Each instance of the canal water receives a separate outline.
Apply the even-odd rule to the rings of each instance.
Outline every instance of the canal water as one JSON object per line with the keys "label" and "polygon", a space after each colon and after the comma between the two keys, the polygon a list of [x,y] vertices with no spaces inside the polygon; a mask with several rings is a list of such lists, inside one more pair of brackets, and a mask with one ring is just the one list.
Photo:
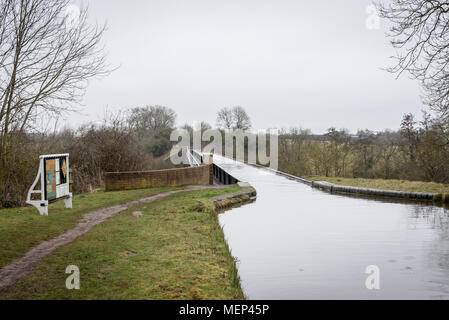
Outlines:
{"label": "canal water", "polygon": [[[444,209],[424,204],[412,203],[399,203],[330,194],[268,171],[220,157],[214,155],[214,161],[238,179],[248,182],[257,189],[258,195],[254,203],[230,210],[220,216],[220,221],[233,256],[238,259],[238,268],[244,292],[249,299],[449,299],[449,212]],[[366,283],[369,276],[368,287],[372,287],[378,278],[379,289],[368,289]],[[368,265],[375,268],[366,273]]]}

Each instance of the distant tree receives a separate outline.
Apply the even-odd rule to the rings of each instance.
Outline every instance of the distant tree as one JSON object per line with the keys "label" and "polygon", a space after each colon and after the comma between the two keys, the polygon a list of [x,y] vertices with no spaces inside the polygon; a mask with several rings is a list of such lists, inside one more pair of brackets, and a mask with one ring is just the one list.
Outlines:
{"label": "distant tree", "polygon": [[234,129],[242,130],[245,131],[251,129],[251,122],[250,118],[243,107],[239,106],[237,106],[232,108],[232,112],[234,123]]}
{"label": "distant tree", "polygon": [[370,130],[367,129],[363,130],[359,130],[357,133],[357,139],[354,144],[354,149],[356,156],[353,172],[354,177],[372,178],[372,169],[375,164],[376,160],[376,155],[374,141],[375,143],[376,135]]}
{"label": "distant tree", "polygon": [[189,134],[191,138],[193,136],[193,132],[194,130],[192,126],[188,124],[185,124],[180,128],[186,130]]}
{"label": "distant tree", "polygon": [[409,113],[404,115],[402,120],[401,125],[400,133],[404,140],[403,144],[408,150],[407,154],[408,154],[410,161],[414,162],[416,157],[416,151],[418,136],[418,131],[416,127],[416,122],[413,114]]}
{"label": "distant tree", "polygon": [[333,163],[334,176],[345,176],[345,172],[347,164],[347,158],[351,150],[350,141],[350,136],[347,129],[343,129],[339,130],[331,126],[326,134],[328,140],[327,149],[329,149],[331,159]]}
{"label": "distant tree", "polygon": [[392,0],[388,5],[380,4],[379,9],[381,16],[389,20],[392,24],[389,35],[392,39],[391,43],[398,51],[397,64],[388,70],[400,76],[406,70],[410,75],[421,82],[426,92],[425,102],[443,118],[449,123],[449,1],[436,0],[432,1],[424,0]]}
{"label": "distant tree", "polygon": [[220,109],[217,115],[217,127],[224,130],[229,130],[233,129],[245,131],[251,129],[251,122],[250,118],[243,107],[239,106],[236,106],[232,108],[224,108]]}
{"label": "distant tree", "polygon": [[419,137],[417,152],[417,162],[424,179],[437,182],[446,182],[449,178],[449,149],[446,140],[441,132],[441,128],[438,121],[432,119],[425,113],[420,124]]}
{"label": "distant tree", "polygon": [[310,139],[311,131],[307,129],[297,128],[292,128],[288,131],[284,129],[280,130],[279,143],[279,166],[280,170],[299,176],[311,174],[311,166],[310,164],[311,160],[309,155],[311,143]]}
{"label": "distant tree", "polygon": [[449,150],[445,136],[440,125],[439,119],[432,119],[425,111],[423,115],[423,120],[418,123],[412,114],[408,114],[404,115],[400,132],[402,138],[401,145],[405,158],[402,162],[403,171],[407,179],[432,181],[439,182],[444,182],[448,180],[449,176],[449,163],[447,160],[449,157]]}
{"label": "distant tree", "polygon": [[208,123],[204,121],[201,121],[199,125],[199,129],[201,133],[201,137],[202,137],[205,131],[212,129],[212,126]]}
{"label": "distant tree", "polygon": [[199,147],[198,145],[194,145],[194,134],[198,135],[201,143],[202,148],[203,147],[209,143],[207,142],[202,140],[204,132],[210,129],[212,129],[212,126],[208,123],[204,121],[200,121],[200,122],[196,124],[194,128],[190,127],[187,131],[189,132],[191,140],[191,147],[194,148]]}
{"label": "distant tree", "polygon": [[399,133],[388,130],[378,133],[376,137],[375,144],[377,145],[379,157],[379,160],[376,167],[380,168],[379,177],[389,179],[392,177],[395,166],[394,159],[398,156],[399,142]]}
{"label": "distant tree", "polygon": [[158,157],[169,151],[172,145],[170,141],[170,135],[175,125],[177,115],[175,111],[167,107],[161,106],[147,106],[145,107],[137,107],[129,110],[129,115],[127,120],[129,129],[134,135],[141,148],[147,153],[151,153],[155,156]]}
{"label": "distant tree", "polygon": [[175,111],[169,108],[164,106],[159,106],[157,105],[155,106],[138,107],[130,109],[130,114],[128,120],[131,129],[139,131],[156,131],[174,128],[177,116]]}
{"label": "distant tree", "polygon": [[217,117],[216,124],[218,128],[225,130],[230,130],[233,126],[233,114],[231,109],[229,108],[224,108],[220,109],[217,115]]}

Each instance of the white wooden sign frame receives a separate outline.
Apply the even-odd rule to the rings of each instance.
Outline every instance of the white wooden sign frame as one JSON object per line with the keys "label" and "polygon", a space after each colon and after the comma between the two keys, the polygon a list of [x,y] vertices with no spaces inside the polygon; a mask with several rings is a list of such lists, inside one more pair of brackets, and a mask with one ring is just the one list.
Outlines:
{"label": "white wooden sign frame", "polygon": [[[70,184],[69,163],[69,154],[56,154],[52,155],[44,155],[40,156],[40,160],[38,173],[31,187],[28,192],[27,199],[26,203],[32,205],[39,211],[40,215],[48,215],[48,210],[49,200],[47,199],[45,169],[45,160],[65,158],[66,162],[66,182],[63,184],[57,184],[56,197],[54,200],[55,201],[63,199],[65,204],[65,208],[72,208],[72,193],[70,193],[69,184]],[[32,194],[40,194],[40,198],[37,200],[32,200]],[[40,189],[35,189],[36,185],[40,182]],[[55,176],[56,181],[58,181],[57,176]]]}

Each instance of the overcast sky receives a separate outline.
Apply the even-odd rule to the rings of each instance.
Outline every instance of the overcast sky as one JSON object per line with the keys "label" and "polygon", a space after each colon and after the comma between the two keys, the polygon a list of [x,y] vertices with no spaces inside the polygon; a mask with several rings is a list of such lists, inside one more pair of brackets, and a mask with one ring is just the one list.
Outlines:
{"label": "overcast sky", "polygon": [[104,37],[109,64],[121,67],[105,79],[92,81],[87,92],[81,114],[69,116],[71,126],[101,118],[106,107],[112,111],[143,105],[163,105],[174,109],[178,115],[177,125],[203,120],[215,125],[216,112],[219,108],[240,105],[248,111],[255,128],[300,126],[320,133],[332,126],[354,130],[361,128],[379,130],[398,127],[403,113],[410,112],[419,114],[422,107],[419,84],[404,77],[398,80],[380,68],[392,65],[389,57],[395,54],[385,36],[385,25],[381,22],[380,29],[368,29],[365,22],[369,16],[365,9],[372,2],[363,0],[328,1],[272,0],[191,0],[187,1],[155,0],[80,0],[89,4],[91,21],[101,23],[107,21],[108,29]]}

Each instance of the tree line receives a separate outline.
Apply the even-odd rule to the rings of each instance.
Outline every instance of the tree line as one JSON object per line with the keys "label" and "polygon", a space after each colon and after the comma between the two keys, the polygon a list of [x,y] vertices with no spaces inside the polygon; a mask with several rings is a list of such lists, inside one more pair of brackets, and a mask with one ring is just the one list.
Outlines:
{"label": "tree line", "polygon": [[348,130],[331,128],[322,136],[313,135],[310,130],[295,128],[288,130],[282,130],[279,139],[279,170],[299,176],[309,176],[314,175],[325,176],[359,178],[404,179],[409,180],[430,181],[442,183],[449,183],[449,136],[438,121],[425,114],[422,121],[416,121],[412,114],[407,114],[403,117],[400,129],[396,131],[387,130],[379,132],[374,132],[370,130],[360,130],[354,134],[350,134]]}

